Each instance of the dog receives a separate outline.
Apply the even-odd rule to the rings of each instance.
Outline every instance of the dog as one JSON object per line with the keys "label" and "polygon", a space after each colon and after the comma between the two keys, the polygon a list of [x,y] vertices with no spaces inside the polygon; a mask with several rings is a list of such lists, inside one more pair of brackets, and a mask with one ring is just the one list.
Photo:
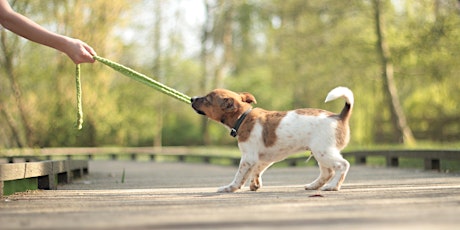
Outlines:
{"label": "dog", "polygon": [[345,87],[337,87],[330,91],[327,96],[325,102],[341,98],[345,98],[345,105],[340,114],[336,114],[328,111],[312,108],[299,109],[288,111],[270,111],[259,108],[253,108],[251,104],[257,104],[255,97],[248,92],[238,93],[225,89],[216,89],[204,96],[191,98],[192,108],[199,114],[204,115],[213,120],[221,123],[231,130],[231,135],[237,138],[239,150],[242,154],[238,170],[232,182],[228,185],[219,188],[217,192],[234,192],[238,190],[251,178],[250,190],[255,191],[262,187],[262,173],[274,163],[282,160],[291,154],[309,150],[318,163],[320,170],[319,176],[311,183],[305,185],[305,190],[339,191],[350,167],[349,162],[343,158],[340,152],[348,144],[350,137],[349,120],[353,109],[354,97],[352,91]]}

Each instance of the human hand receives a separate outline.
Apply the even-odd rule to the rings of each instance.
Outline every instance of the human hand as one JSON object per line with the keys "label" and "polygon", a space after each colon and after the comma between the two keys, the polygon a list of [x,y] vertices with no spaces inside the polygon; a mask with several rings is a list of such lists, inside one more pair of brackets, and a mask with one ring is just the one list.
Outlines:
{"label": "human hand", "polygon": [[68,38],[67,41],[66,48],[62,51],[65,53],[69,56],[75,64],[86,63],[94,63],[95,61],[92,57],[96,55],[96,53],[93,48],[84,42],[78,39],[70,38]]}

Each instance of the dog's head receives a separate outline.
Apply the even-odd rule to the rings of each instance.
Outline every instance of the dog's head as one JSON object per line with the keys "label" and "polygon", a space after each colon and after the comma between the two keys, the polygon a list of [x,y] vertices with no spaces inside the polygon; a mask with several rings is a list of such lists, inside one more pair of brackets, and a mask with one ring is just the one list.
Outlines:
{"label": "dog's head", "polygon": [[256,103],[255,97],[249,93],[236,93],[229,90],[223,89],[215,89],[205,96],[201,97],[193,97],[191,100],[192,104],[192,108],[198,113],[206,116],[213,120],[220,122],[224,122],[228,118],[233,116],[237,117],[251,107],[250,103]]}

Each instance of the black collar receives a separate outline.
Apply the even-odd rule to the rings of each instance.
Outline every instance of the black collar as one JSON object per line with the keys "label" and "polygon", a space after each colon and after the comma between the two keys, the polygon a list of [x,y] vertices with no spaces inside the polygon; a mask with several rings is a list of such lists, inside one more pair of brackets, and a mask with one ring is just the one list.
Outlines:
{"label": "black collar", "polygon": [[240,126],[246,117],[252,110],[252,108],[250,108],[242,114],[238,119],[236,122],[236,123],[232,129],[231,130],[230,134],[232,137],[236,137],[238,133],[237,133]]}

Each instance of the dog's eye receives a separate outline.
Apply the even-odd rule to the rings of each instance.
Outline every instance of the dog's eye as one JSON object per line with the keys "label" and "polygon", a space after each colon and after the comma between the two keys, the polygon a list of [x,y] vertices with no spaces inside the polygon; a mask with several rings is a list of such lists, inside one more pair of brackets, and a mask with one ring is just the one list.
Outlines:
{"label": "dog's eye", "polygon": [[205,103],[211,104],[211,97],[208,96],[203,99],[205,99]]}

